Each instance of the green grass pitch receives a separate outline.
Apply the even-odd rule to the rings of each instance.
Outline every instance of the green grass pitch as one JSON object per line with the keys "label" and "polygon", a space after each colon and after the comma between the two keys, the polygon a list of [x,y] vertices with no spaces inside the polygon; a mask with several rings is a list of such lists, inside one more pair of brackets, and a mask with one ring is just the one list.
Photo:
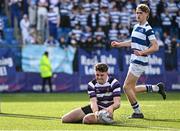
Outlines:
{"label": "green grass pitch", "polygon": [[126,131],[137,130],[163,130],[176,131],[180,130],[180,93],[167,93],[167,100],[164,101],[159,94],[154,93],[144,94],[138,94],[138,99],[145,117],[144,119],[130,119],[126,118],[133,112],[124,94],[122,94],[121,101],[121,107],[115,112],[114,117],[116,124],[112,125],[101,125],[69,124],[62,124],[60,117],[64,114],[73,109],[80,106],[83,106],[89,103],[89,99],[86,93],[54,93],[50,94],[36,93],[16,93],[12,94],[10,93],[4,94],[0,94],[1,107],[0,122],[0,130],[57,130],[74,131],[72,130],[81,131],[116,131],[121,131],[128,130]]}

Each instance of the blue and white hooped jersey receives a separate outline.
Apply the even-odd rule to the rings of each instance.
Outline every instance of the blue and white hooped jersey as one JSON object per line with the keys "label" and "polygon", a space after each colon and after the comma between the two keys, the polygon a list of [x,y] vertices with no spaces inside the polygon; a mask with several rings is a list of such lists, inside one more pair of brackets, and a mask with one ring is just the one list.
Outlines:
{"label": "blue and white hooped jersey", "polygon": [[[153,31],[151,26],[150,26],[147,21],[144,25],[135,24],[137,25],[135,25],[131,35],[131,46],[132,52],[135,50],[143,51],[144,50],[148,49],[150,46],[150,41],[157,38],[155,37],[154,32],[155,31]],[[148,57],[147,55],[141,56],[136,56],[136,55],[132,53],[131,55],[131,63],[139,64],[144,66],[148,65]]]}

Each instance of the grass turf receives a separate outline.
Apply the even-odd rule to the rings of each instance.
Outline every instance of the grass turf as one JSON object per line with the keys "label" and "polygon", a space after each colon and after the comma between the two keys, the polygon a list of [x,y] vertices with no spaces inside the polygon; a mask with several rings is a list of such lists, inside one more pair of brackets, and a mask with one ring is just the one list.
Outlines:
{"label": "grass turf", "polygon": [[64,114],[73,109],[77,107],[87,105],[89,100],[89,99],[86,93],[54,93],[50,94],[32,93],[28,93],[0,94],[1,107],[0,122],[0,130],[67,130],[88,131],[96,130],[101,131],[112,130],[152,130],[180,130],[180,93],[171,93],[173,92],[167,94],[167,100],[163,101],[159,94],[154,93],[144,94],[138,94],[138,99],[145,117],[144,119],[130,119],[126,118],[133,112],[124,94],[122,96],[121,107],[115,112],[114,117],[117,124],[111,125],[96,125],[74,124],[62,124],[60,118]]}

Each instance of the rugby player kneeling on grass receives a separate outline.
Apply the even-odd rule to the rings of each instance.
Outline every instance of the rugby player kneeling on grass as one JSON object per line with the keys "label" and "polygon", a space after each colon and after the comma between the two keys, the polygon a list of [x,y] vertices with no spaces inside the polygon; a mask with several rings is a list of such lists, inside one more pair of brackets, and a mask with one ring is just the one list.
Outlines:
{"label": "rugby player kneeling on grass", "polygon": [[85,124],[95,124],[99,123],[106,124],[112,124],[114,123],[113,116],[113,112],[120,107],[120,96],[121,88],[118,80],[108,75],[108,67],[107,65],[102,63],[99,63],[95,65],[95,79],[89,82],[88,85],[88,94],[90,98],[90,104],[86,106],[79,108],[77,108],[66,114],[62,117],[62,122],[65,123],[76,123],[81,122]]}

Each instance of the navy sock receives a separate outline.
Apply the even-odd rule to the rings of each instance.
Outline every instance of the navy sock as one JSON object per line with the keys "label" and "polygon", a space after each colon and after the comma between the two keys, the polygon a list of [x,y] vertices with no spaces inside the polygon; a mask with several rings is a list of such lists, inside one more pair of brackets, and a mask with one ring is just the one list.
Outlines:
{"label": "navy sock", "polygon": [[136,102],[132,104],[131,105],[135,113],[141,113],[139,104],[137,103],[139,102]]}
{"label": "navy sock", "polygon": [[146,85],[147,92],[153,92],[153,90],[152,85]]}

